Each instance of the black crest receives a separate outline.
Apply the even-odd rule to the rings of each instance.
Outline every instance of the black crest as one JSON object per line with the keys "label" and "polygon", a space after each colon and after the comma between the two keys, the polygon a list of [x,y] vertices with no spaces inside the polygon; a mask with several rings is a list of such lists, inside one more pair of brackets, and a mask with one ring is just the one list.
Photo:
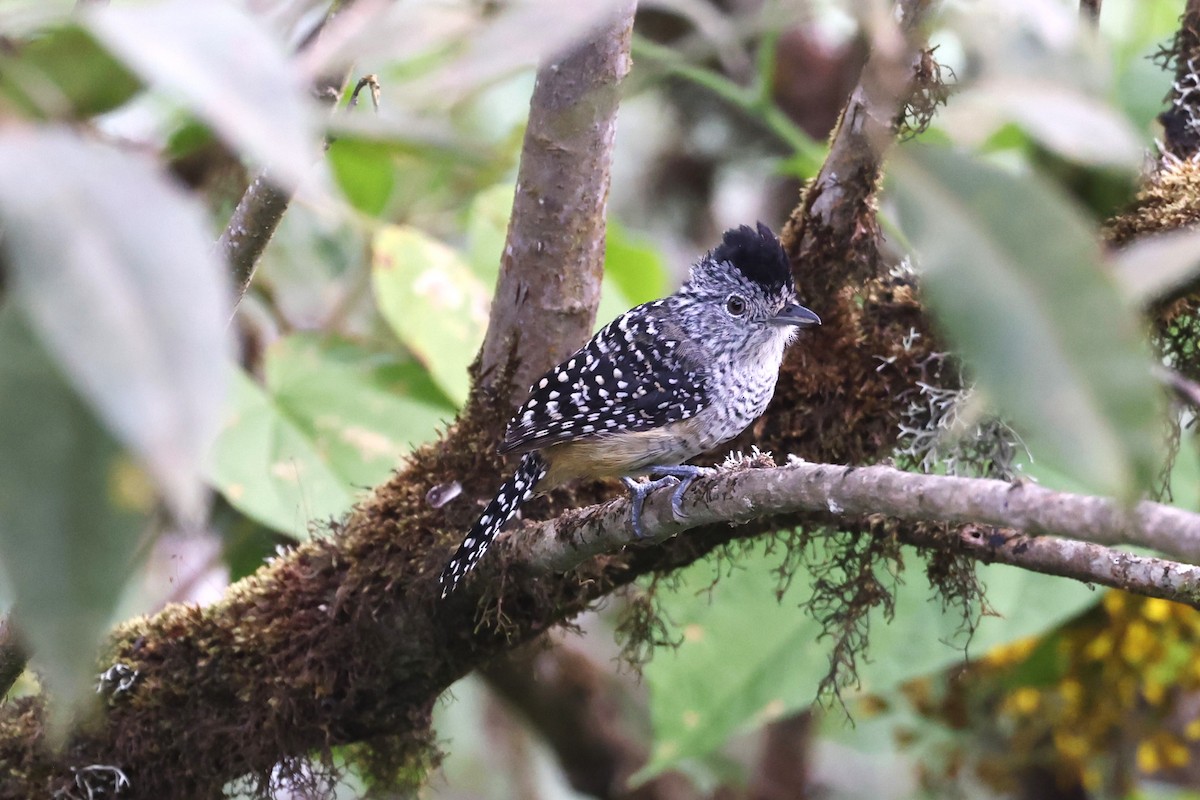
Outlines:
{"label": "black crest", "polygon": [[761,222],[757,222],[757,230],[745,225],[726,231],[722,242],[709,255],[713,261],[731,263],[749,280],[761,285],[770,292],[778,292],[792,285],[792,275],[786,254],[773,232]]}

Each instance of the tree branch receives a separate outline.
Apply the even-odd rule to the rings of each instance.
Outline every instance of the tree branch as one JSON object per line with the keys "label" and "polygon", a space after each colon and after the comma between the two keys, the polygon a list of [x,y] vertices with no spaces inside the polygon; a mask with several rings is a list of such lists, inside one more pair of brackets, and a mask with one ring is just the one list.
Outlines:
{"label": "tree branch", "polygon": [[221,255],[232,271],[236,294],[235,305],[239,302],[248,289],[259,259],[280,223],[292,197],[292,192],[279,187],[268,178],[266,173],[262,173],[254,178],[239,201],[226,227],[219,238],[217,246]]}
{"label": "tree branch", "polygon": [[[293,190],[281,187],[270,179],[269,171],[263,171],[254,178],[240,199],[217,243],[218,251],[232,272],[236,295],[234,305],[239,304],[249,287],[259,260],[281,221],[292,198]],[[313,90],[317,97],[334,109],[347,75],[337,76],[322,76],[316,80]],[[305,38],[300,46],[301,50],[310,46],[319,38],[321,32],[336,16],[350,8],[355,0],[330,0],[329,7],[323,19]]]}
{"label": "tree branch", "polygon": [[1032,537],[1013,531],[966,526],[960,533],[962,544],[966,552],[986,563],[997,562],[1037,572],[1115,588],[1145,596],[1171,600],[1200,608],[1200,567],[1156,558],[1140,556],[1092,543],[1049,536]]}
{"label": "tree branch", "polygon": [[[1030,534],[1050,534],[1101,544],[1146,546],[1191,562],[1200,561],[1200,515],[1146,500],[1129,509],[1110,499],[1054,491],[1033,484],[911,473],[884,466],[850,467],[802,462],[774,469],[733,468],[696,482],[683,499],[684,519],[675,519],[670,509],[669,492],[657,492],[647,499],[643,514],[647,537],[640,544],[655,544],[696,527],[725,523],[733,525],[804,512],[817,512],[834,524],[874,515],[910,522],[974,523],[1021,530]],[[569,511],[550,521],[526,527],[504,541],[513,559],[542,572],[565,572],[600,554],[617,551],[628,543],[628,501],[622,498],[605,505]],[[1105,571],[1084,572],[1071,576],[1106,584]],[[1052,557],[1052,548],[1045,547],[1042,558]]]}
{"label": "tree branch", "polygon": [[524,140],[511,218],[487,331],[481,352],[480,377],[485,386],[495,379],[495,369],[507,365],[514,346],[519,348],[506,398],[510,408],[518,405],[527,389],[542,372],[562,360],[586,340],[594,324],[604,263],[605,221],[620,85],[630,69],[629,56],[635,3],[630,2],[618,10],[609,35],[600,36],[539,69]]}
{"label": "tree branch", "polygon": [[[897,4],[898,20],[891,15],[871,20],[871,53],[843,111],[831,142],[830,151],[816,179],[805,191],[803,203],[794,211],[783,236],[794,264],[804,269],[800,277],[823,300],[832,300],[848,274],[861,278],[871,274],[876,266],[877,221],[870,199],[877,191],[884,155],[894,141],[906,104],[917,90],[924,40],[920,27],[933,1],[929,0],[900,0]],[[831,245],[842,251],[857,251],[857,257],[835,262],[829,250]]]}
{"label": "tree branch", "polygon": [[888,456],[897,438],[906,398],[919,381],[938,381],[926,368],[933,354],[943,349],[913,290],[891,278],[880,255],[876,197],[885,153],[894,138],[907,106],[936,80],[937,68],[927,69],[921,24],[932,3],[928,0],[899,0],[894,11],[870,25],[871,54],[845,106],[830,145],[830,154],[817,177],[805,189],[780,236],[792,264],[802,301],[821,315],[824,324],[805,342],[789,350],[769,413],[734,446],[757,444],[778,452],[795,453],[809,460],[854,464],[870,463]]}

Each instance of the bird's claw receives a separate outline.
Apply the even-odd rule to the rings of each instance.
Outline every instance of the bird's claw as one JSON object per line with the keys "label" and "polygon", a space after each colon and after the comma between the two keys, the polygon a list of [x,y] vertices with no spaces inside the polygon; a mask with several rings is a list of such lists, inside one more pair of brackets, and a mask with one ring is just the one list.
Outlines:
{"label": "bird's claw", "polygon": [[681,520],[687,517],[682,507],[683,496],[687,489],[695,479],[709,473],[709,469],[689,465],[654,467],[648,472],[661,476],[653,480],[643,483],[629,477],[621,478],[631,495],[631,524],[636,539],[642,539],[646,537],[641,517],[646,496],[657,489],[677,483],[671,497],[671,509],[675,518]]}
{"label": "bird's claw", "polygon": [[631,478],[622,478],[622,481],[630,493],[631,505],[631,525],[636,539],[643,539],[647,537],[642,522],[642,511],[646,497],[654,491],[678,481],[676,477],[668,475],[643,483]]}

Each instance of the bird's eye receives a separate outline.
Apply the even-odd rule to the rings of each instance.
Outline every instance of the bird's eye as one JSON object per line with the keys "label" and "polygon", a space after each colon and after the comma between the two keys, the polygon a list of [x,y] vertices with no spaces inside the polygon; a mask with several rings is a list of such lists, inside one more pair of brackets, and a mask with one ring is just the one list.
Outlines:
{"label": "bird's eye", "polygon": [[746,310],[746,301],[740,296],[735,294],[729,296],[726,302],[726,309],[729,314],[736,317],[744,314]]}

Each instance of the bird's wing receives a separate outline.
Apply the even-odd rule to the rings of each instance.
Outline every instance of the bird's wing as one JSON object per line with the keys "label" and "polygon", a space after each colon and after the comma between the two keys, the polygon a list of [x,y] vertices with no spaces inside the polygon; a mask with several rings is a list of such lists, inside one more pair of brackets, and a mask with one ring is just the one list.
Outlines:
{"label": "bird's wing", "polygon": [[500,452],[526,452],[569,440],[595,438],[614,433],[644,431],[692,417],[710,403],[707,387],[708,367],[688,357],[680,329],[655,313],[666,301],[660,300],[635,308],[610,323],[576,353],[536,382],[527,400],[509,424]]}

